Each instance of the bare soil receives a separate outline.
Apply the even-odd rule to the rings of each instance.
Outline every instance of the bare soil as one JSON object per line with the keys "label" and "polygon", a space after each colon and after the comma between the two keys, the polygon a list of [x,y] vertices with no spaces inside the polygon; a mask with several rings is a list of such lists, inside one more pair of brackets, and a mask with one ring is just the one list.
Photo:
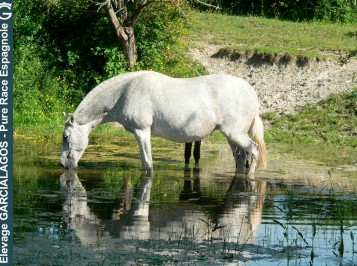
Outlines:
{"label": "bare soil", "polygon": [[195,48],[191,50],[192,57],[203,64],[209,73],[224,73],[234,75],[242,78],[246,80],[254,87],[258,94],[260,101],[262,113],[274,111],[280,113],[293,112],[298,110],[308,103],[315,103],[333,93],[337,93],[351,91],[357,87],[357,60],[354,59],[343,65],[334,59],[318,58],[314,59],[302,56],[291,56],[279,54],[270,54],[258,53],[253,51],[247,52],[228,50],[216,45],[205,44],[199,46],[205,48]]}

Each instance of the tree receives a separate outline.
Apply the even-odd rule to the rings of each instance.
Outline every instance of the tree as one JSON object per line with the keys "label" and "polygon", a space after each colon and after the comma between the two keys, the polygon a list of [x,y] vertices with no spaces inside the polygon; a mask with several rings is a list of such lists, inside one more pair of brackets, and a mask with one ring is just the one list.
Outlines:
{"label": "tree", "polygon": [[134,69],[137,59],[136,39],[135,34],[135,25],[142,13],[145,8],[150,5],[155,3],[164,2],[169,2],[178,6],[181,4],[181,0],[114,0],[107,0],[103,2],[97,3],[100,7],[104,7],[106,8],[111,22],[114,28],[117,37],[122,45],[123,49],[129,69]]}

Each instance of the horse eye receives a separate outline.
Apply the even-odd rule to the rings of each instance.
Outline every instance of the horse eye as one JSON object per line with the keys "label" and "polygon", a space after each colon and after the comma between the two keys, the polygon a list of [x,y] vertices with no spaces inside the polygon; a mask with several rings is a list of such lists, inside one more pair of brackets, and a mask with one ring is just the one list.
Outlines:
{"label": "horse eye", "polygon": [[63,139],[66,140],[69,138],[69,135],[63,135]]}

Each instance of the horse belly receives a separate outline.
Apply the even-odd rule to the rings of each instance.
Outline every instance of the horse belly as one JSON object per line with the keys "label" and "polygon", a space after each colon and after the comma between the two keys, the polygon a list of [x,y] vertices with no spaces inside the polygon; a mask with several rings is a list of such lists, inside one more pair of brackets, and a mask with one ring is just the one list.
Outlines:
{"label": "horse belly", "polygon": [[153,127],[151,131],[153,135],[161,137],[174,142],[183,143],[192,142],[200,140],[206,137],[212,133],[216,128],[214,127],[210,128],[210,130],[205,131],[195,132],[193,135],[192,132],[178,131],[176,131],[172,129],[165,129]]}
{"label": "horse belly", "polygon": [[191,142],[203,139],[217,129],[216,126],[215,119],[210,119],[206,116],[207,117],[197,117],[189,119],[185,119],[178,117],[175,119],[165,119],[155,120],[151,128],[152,134],[172,141],[182,143]]}

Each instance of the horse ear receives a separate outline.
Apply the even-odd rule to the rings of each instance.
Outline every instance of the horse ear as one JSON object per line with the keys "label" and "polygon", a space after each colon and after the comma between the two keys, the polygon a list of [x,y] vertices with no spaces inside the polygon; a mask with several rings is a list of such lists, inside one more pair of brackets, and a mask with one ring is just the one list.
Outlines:
{"label": "horse ear", "polygon": [[66,120],[66,124],[70,126],[72,126],[74,123],[74,118],[73,114],[69,115],[64,112],[63,113],[63,114]]}
{"label": "horse ear", "polygon": [[67,113],[63,112],[63,115],[66,121],[68,120],[69,116]]}
{"label": "horse ear", "polygon": [[75,120],[74,117],[74,116],[72,113],[69,117],[69,122],[73,125]]}

